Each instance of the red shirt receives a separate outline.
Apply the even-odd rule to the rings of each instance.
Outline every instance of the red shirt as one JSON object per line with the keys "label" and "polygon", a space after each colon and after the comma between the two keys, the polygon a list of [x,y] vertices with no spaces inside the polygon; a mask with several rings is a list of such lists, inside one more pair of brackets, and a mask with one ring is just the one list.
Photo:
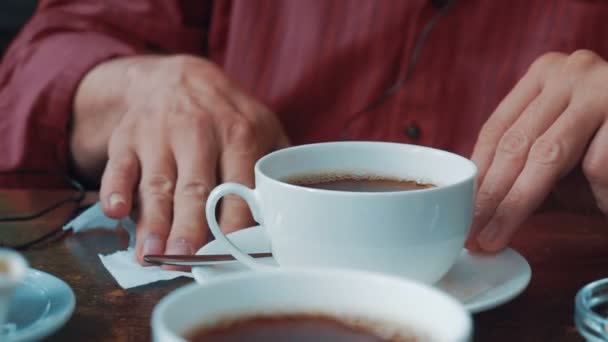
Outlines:
{"label": "red shirt", "polygon": [[371,0],[237,0],[233,1],[175,0],[48,0],[41,2],[37,13],[12,45],[0,67],[0,170],[39,169],[67,171],[69,157],[69,130],[73,96],[80,79],[96,64],[113,57],[153,52],[199,54],[216,62],[247,91],[266,104],[279,115],[294,144],[342,139],[346,131],[348,139],[398,141],[432,146],[469,155],[481,125],[536,58],[548,51],[571,52],[585,47],[608,59],[608,0],[460,0],[438,21],[421,50],[418,62],[406,84],[380,106],[353,119],[354,115],[392,85],[404,72],[412,56],[412,50],[423,28],[440,9],[429,0],[385,1]]}

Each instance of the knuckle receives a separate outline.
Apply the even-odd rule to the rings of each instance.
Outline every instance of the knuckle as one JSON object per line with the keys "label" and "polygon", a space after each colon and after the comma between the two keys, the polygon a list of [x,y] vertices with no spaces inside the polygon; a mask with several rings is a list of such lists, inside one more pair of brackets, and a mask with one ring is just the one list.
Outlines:
{"label": "knuckle", "polygon": [[[200,85],[200,92],[201,96],[198,100],[202,104],[206,103],[202,101],[207,101],[207,105],[212,103],[217,107],[217,103],[218,99],[223,99],[227,97],[223,89],[224,88],[218,80],[213,80],[212,82],[209,80],[204,84]],[[204,108],[205,104],[200,106]]]}
{"label": "knuckle", "polygon": [[530,140],[526,134],[521,130],[513,129],[509,129],[503,136],[500,140],[497,148],[498,152],[516,157],[520,157],[524,156],[528,148],[529,148]]}
{"label": "knuckle", "polygon": [[188,197],[193,197],[199,199],[206,200],[210,193],[211,189],[209,185],[204,180],[197,179],[187,181],[179,186],[176,192],[176,195],[180,195]]}
{"label": "knuckle", "polygon": [[574,52],[567,58],[565,68],[569,71],[576,72],[585,71],[596,64],[600,57],[595,53],[589,50],[582,49]]}
{"label": "knuckle", "polygon": [[534,143],[530,151],[528,158],[532,162],[543,165],[552,166],[556,165],[562,159],[563,155],[563,145],[558,141],[542,137]]}
{"label": "knuckle", "polygon": [[253,143],[255,140],[255,129],[252,123],[245,119],[239,119],[231,122],[228,126],[226,130],[226,139],[231,143],[233,143],[246,146]]}
{"label": "knuckle", "polygon": [[192,71],[192,68],[197,66],[201,64],[202,59],[192,55],[186,54],[176,54],[178,55],[171,56],[166,59],[167,63],[172,66],[173,71],[185,74]]}
{"label": "knuckle", "polygon": [[130,81],[129,84],[136,85],[141,84],[142,81],[149,80],[151,75],[156,75],[163,78],[163,89],[170,89],[175,88],[188,79],[188,75],[192,75],[192,70],[197,67],[197,64],[200,64],[199,58],[192,55],[182,54],[179,54],[161,58],[159,63],[150,64],[146,63],[142,64],[138,63],[128,67],[126,74]]}
{"label": "knuckle", "polygon": [[529,71],[534,74],[547,72],[547,70],[553,67],[561,60],[566,56],[562,53],[554,52],[547,52],[535,60],[531,65]]}
{"label": "knuckle", "polygon": [[608,184],[608,174],[602,164],[603,164],[602,160],[594,156],[588,155],[583,161],[582,168],[585,176],[591,184],[602,184],[600,185]]}
{"label": "knuckle", "polygon": [[194,55],[184,54],[177,54],[179,55],[172,56],[168,58],[168,62],[171,67],[169,69],[181,78],[185,78],[189,77],[193,74],[193,70],[196,70],[198,74],[203,76],[206,80],[213,80],[212,83],[223,88],[229,85],[229,80],[218,66],[212,62]]}
{"label": "knuckle", "polygon": [[131,156],[123,156],[121,157],[110,158],[108,161],[108,169],[112,176],[112,177],[122,179],[129,178],[133,173],[137,167],[137,163],[136,159]]}
{"label": "knuckle", "polygon": [[489,189],[484,187],[484,188],[480,189],[477,195],[477,200],[476,200],[478,208],[475,209],[480,211],[480,210],[484,208],[497,206],[496,205],[498,201],[497,198],[497,194],[493,191]]}
{"label": "knuckle", "polygon": [[201,76],[206,79],[210,78],[210,66],[212,64],[199,57],[186,54],[182,54],[178,55],[172,56],[166,58],[164,66],[162,70],[166,85],[170,86],[173,88],[183,85],[202,84],[195,81]]}
{"label": "knuckle", "polygon": [[165,200],[171,201],[173,196],[174,188],[174,184],[170,177],[166,175],[162,174],[155,174],[143,179],[140,185],[140,191],[144,194],[148,196],[152,196],[160,199]]}
{"label": "knuckle", "polygon": [[496,124],[490,122],[486,122],[482,127],[479,134],[478,139],[478,143],[483,145],[488,144],[493,144],[501,135],[503,131],[502,127]]}

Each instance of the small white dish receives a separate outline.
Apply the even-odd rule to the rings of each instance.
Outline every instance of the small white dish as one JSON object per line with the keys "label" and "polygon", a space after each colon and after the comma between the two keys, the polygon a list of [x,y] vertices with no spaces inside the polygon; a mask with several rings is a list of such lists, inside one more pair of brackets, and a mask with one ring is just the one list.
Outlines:
{"label": "small white dish", "polygon": [[7,323],[4,327],[5,331],[10,331],[10,342],[40,341],[55,332],[66,323],[73,313],[75,305],[75,296],[68,284],[54,276],[34,269],[29,269],[27,276],[15,290],[10,299]]}
{"label": "small white dish", "polygon": [[[513,249],[507,249],[497,254],[489,255],[469,253],[465,248],[451,269],[435,286],[458,299],[471,313],[475,313],[492,309],[509,301],[522,292],[527,286],[531,277],[531,270],[527,261]],[[228,234],[229,239],[245,252],[249,253],[270,252],[270,245],[261,226],[257,226]],[[192,273],[197,283],[202,283],[211,278],[249,269],[245,266],[235,261],[229,261],[211,266],[193,267]],[[227,252],[223,245],[214,240],[196,252],[200,255],[211,254],[223,254]],[[270,265],[276,265],[274,258],[265,258],[259,260]]]}

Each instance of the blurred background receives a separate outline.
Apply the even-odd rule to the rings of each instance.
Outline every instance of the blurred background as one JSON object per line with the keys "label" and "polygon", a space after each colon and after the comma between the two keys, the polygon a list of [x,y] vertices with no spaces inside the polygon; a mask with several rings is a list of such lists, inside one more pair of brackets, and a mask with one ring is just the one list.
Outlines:
{"label": "blurred background", "polygon": [[12,40],[16,35],[20,29],[32,15],[36,7],[38,0],[0,0],[0,57],[3,56],[6,49]]}

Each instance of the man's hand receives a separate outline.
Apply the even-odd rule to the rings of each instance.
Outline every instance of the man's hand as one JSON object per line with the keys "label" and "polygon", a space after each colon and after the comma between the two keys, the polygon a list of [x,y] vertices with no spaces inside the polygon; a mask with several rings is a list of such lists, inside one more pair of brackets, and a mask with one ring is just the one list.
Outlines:
{"label": "man's hand", "polygon": [[498,251],[506,246],[522,222],[540,205],[560,179],[567,175],[579,162],[592,189],[596,204],[604,214],[608,214],[608,63],[592,51],[580,50],[569,55],[558,53],[547,53],[534,62],[527,73],[501,103],[481,130],[472,158],[479,168],[478,188],[474,219],[467,247],[474,250]]}
{"label": "man's hand", "polygon": [[[97,148],[107,152],[107,160],[101,183],[100,197],[106,214],[114,219],[128,216],[136,206],[138,213],[136,254],[141,263],[144,254],[192,254],[205,242],[208,232],[204,211],[207,195],[218,182],[237,182],[250,186],[254,185],[253,170],[256,160],[270,151],[287,146],[288,141],[277,118],[265,107],[243,93],[213,64],[200,58],[188,56],[168,57],[137,57],[112,60],[93,69],[81,83],[76,98],[75,130],[71,141],[75,163],[86,171],[87,166],[99,164],[100,157],[96,157],[97,162],[87,161],[88,156],[95,155],[95,147],[81,148],[78,141],[85,145],[87,130]],[[228,231],[243,227],[252,222],[249,210],[243,201],[228,197],[222,206],[221,226]],[[96,92],[103,86],[119,89],[122,94],[121,101],[106,101],[105,106],[114,108],[107,118],[91,114],[98,107],[104,107],[104,103],[93,105]],[[107,76],[113,72],[124,76],[123,82],[112,83]],[[95,140],[95,127],[87,126],[87,118],[89,123],[99,123],[98,129],[107,131]],[[78,153],[79,148],[91,154]],[[77,134],[79,122],[82,128]]]}

